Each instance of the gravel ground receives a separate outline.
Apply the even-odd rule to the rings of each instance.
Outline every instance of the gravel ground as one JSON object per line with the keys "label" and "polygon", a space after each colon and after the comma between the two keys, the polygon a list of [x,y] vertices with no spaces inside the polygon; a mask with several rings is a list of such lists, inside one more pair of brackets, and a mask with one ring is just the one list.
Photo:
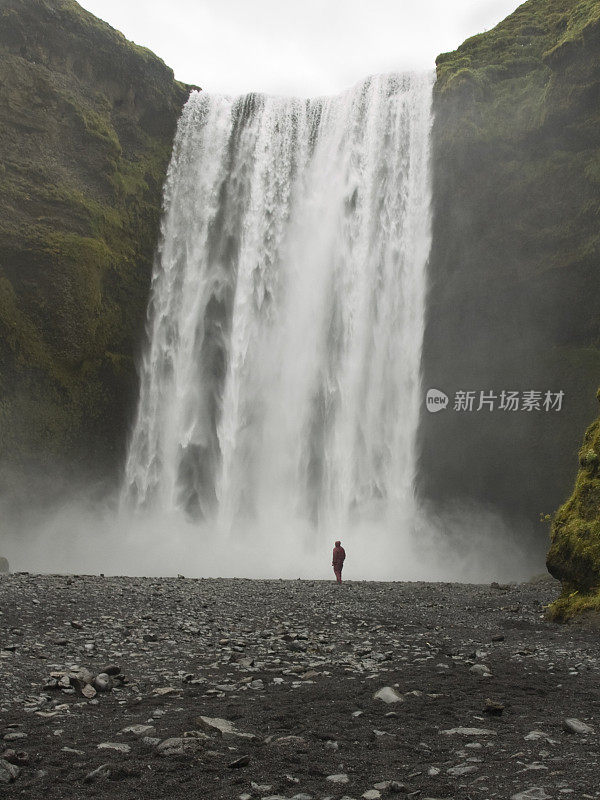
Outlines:
{"label": "gravel ground", "polygon": [[334,583],[310,581],[205,580],[15,574],[0,577],[0,795],[39,798],[298,798],[371,798],[399,796],[420,798],[516,798],[520,800],[600,797],[598,777],[600,717],[599,690],[600,647],[596,631],[579,625],[558,626],[543,620],[544,606],[556,596],[556,585],[549,581],[511,586],[414,583]]}

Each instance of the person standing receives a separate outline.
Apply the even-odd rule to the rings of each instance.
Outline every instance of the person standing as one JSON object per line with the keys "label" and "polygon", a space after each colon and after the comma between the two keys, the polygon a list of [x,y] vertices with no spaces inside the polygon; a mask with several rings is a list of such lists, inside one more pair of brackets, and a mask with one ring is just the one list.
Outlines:
{"label": "person standing", "polygon": [[335,546],[333,550],[333,555],[332,564],[335,576],[338,583],[342,583],[342,570],[346,555],[344,548],[341,546],[341,542],[339,540],[335,542]]}

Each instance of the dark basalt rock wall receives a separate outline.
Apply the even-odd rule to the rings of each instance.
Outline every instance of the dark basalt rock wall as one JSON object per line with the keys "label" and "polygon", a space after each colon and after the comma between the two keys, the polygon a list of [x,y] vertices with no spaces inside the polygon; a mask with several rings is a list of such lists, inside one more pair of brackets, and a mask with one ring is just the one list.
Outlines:
{"label": "dark basalt rock wall", "polygon": [[[552,512],[571,490],[580,436],[594,414],[594,397],[600,374],[600,3],[583,0],[529,0],[491,31],[467,40],[457,51],[438,56],[433,138],[434,182],[434,233],[430,268],[431,280],[424,348],[424,385],[444,390],[451,398],[449,409],[435,414],[423,413],[420,440],[420,492],[441,507],[458,500],[487,504],[512,517],[542,542],[547,530],[538,521],[540,513]],[[457,390],[565,391],[561,412],[452,411],[452,398]]]}
{"label": "dark basalt rock wall", "polygon": [[127,437],[127,428],[138,387],[134,359],[142,337],[153,252],[158,235],[161,193],[177,121],[190,89],[174,80],[173,72],[151,52],[133,44],[71,0],[0,0],[0,331],[0,460],[5,490],[12,474],[27,474],[34,466],[43,473],[59,464],[71,464],[71,474],[82,476],[117,475]]}

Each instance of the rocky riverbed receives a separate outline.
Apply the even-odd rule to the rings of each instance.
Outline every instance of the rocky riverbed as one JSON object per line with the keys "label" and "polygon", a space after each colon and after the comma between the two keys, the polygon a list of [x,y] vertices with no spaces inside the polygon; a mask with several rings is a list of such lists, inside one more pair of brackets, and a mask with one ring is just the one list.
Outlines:
{"label": "rocky riverbed", "polygon": [[0,794],[33,798],[216,798],[373,799],[381,797],[558,799],[599,798],[600,720],[600,646],[596,632],[583,626],[558,626],[543,620],[544,607],[557,593],[551,582],[504,586],[410,583],[333,583],[306,581],[205,580],[15,574],[0,576]]}

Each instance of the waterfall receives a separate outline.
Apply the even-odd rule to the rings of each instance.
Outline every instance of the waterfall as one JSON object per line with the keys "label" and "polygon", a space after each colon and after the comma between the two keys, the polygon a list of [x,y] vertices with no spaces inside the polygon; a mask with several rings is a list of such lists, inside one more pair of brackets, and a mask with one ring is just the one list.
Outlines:
{"label": "waterfall", "polygon": [[414,514],[415,441],[421,396],[420,367],[430,227],[429,143],[433,76],[429,73],[375,76],[338,97],[309,100],[253,95],[234,98],[195,92],[190,97],[180,121],[165,188],[161,236],[154,269],[148,318],[148,344],[143,357],[138,411],[127,457],[123,490],[125,502],[132,507],[178,511],[230,531],[246,523],[297,522],[312,531],[342,532],[366,519],[393,533]]}

